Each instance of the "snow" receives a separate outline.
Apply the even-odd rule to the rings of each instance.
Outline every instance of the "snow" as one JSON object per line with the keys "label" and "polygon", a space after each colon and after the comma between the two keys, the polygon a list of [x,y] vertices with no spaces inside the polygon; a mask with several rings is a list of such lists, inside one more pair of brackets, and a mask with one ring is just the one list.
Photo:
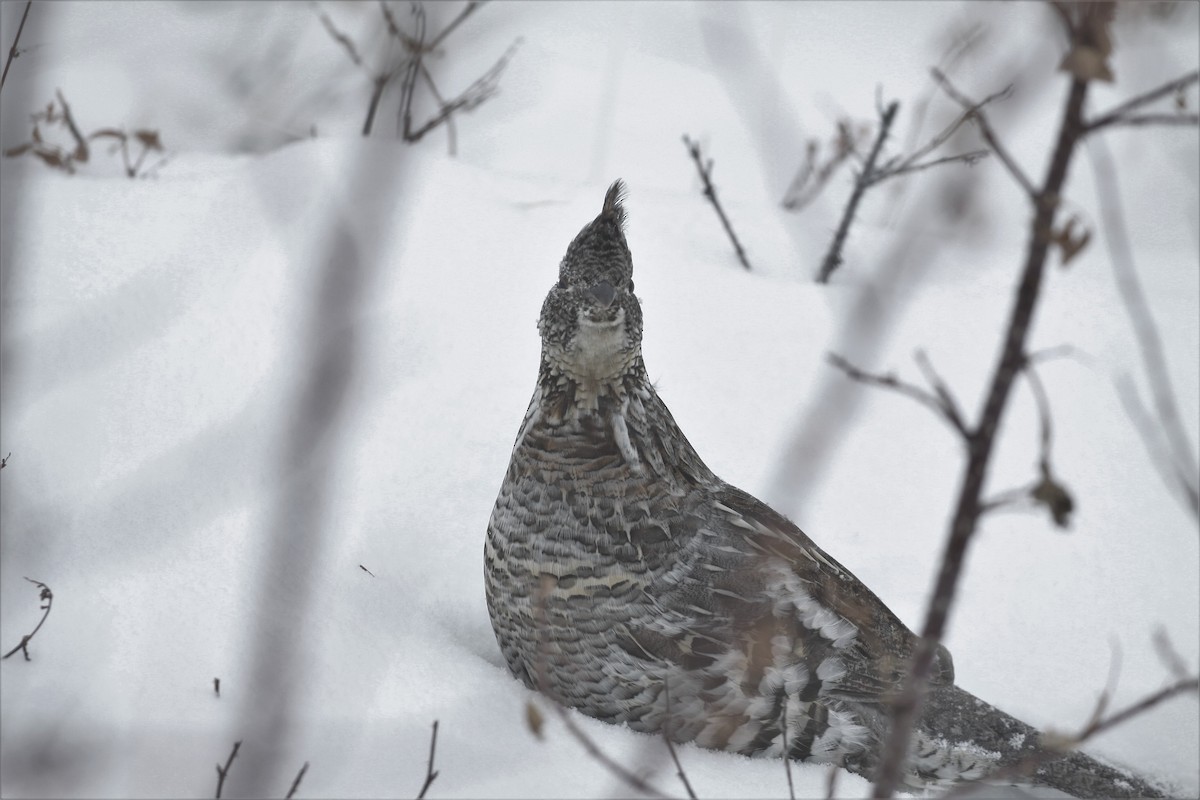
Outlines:
{"label": "snow", "polygon": [[[31,577],[52,587],[55,606],[29,650],[0,664],[0,794],[7,796],[209,796],[234,740],[245,739],[229,781],[274,744],[284,751],[269,789],[282,796],[303,761],[311,764],[297,796],[411,796],[421,788],[432,721],[440,721],[433,797],[604,796],[630,792],[582,750],[548,708],[540,741],[524,723],[530,695],[502,666],[481,592],[483,531],[536,376],[538,310],[568,241],[596,212],[611,179],[628,181],[629,239],[645,314],[647,367],[680,425],[714,471],[789,515],[915,628],[921,624],[962,464],[959,442],[929,411],[891,393],[854,386],[824,362],[828,350],[917,382],[912,352],[923,348],[973,416],[991,370],[1024,247],[1028,210],[998,163],[941,168],[868,198],[833,285],[811,282],[848,190],[843,174],[803,216],[778,209],[807,136],[828,137],[836,113],[870,119],[878,83],[904,106],[925,92],[949,28],[980,18],[990,26],[981,54],[948,71],[963,90],[982,97],[1017,74],[1022,101],[993,115],[1031,176],[1043,171],[1065,84],[1053,74],[1059,46],[1032,4],[489,4],[453,35],[436,67],[444,88],[467,85],[519,35],[524,39],[496,97],[458,121],[456,158],[439,129],[414,147],[392,140],[393,106],[370,141],[357,137],[369,87],[303,4],[36,3],[1,101],[5,149],[28,134],[26,114],[62,88],[83,128],[154,126],[172,152],[156,179],[128,181],[102,150],[74,177],[22,159],[0,161],[3,254],[1,450],[13,456],[0,477],[0,649],[9,650],[41,617]],[[1192,671],[1200,660],[1200,549],[1195,522],[1162,484],[1117,397],[1113,377],[1129,373],[1146,394],[1138,352],[1099,236],[1068,268],[1050,268],[1032,335],[1035,348],[1069,343],[1087,355],[1046,362],[1039,371],[1054,408],[1054,465],[1078,503],[1068,532],[1035,511],[992,514],[974,542],[948,636],[961,686],[1033,725],[1070,731],[1086,722],[1120,649],[1119,709],[1170,679],[1151,641],[1161,627]],[[1199,178],[1194,129],[1148,129],[1110,134],[1139,267],[1194,449],[1200,404]],[[1094,740],[1087,752],[1200,792],[1197,699],[1184,696]],[[1167,24],[1141,12],[1118,20],[1115,87],[1095,90],[1097,110],[1195,67],[1197,8],[1184,5]],[[699,796],[780,796],[787,790],[782,765],[683,747],[678,753]],[[987,486],[994,493],[1032,479],[1039,421],[1026,386],[1015,389]],[[671,794],[683,794],[660,741],[574,715],[604,752]],[[715,180],[756,270],[743,272],[703,197],[679,136],[693,135],[716,160]],[[287,735],[265,743],[254,710],[278,684],[290,699]],[[1067,209],[1098,225],[1091,169],[1082,151],[1072,170]],[[965,179],[974,193],[954,225],[922,205]],[[298,652],[291,674],[256,676],[256,659],[278,642]],[[373,4],[323,5],[349,31],[377,27]],[[827,768],[795,764],[796,796],[824,796]],[[345,392],[325,398],[314,372],[322,357],[345,368]],[[333,425],[311,431],[303,399],[319,399]],[[6,50],[23,4],[4,4],[0,38]],[[841,773],[837,796],[863,796],[867,782]],[[939,98],[926,129],[954,114]],[[827,434],[821,448],[795,448],[812,431]],[[877,305],[873,320],[852,318],[865,298]],[[854,336],[876,325],[878,346]],[[315,308],[334,310],[313,331]]]}

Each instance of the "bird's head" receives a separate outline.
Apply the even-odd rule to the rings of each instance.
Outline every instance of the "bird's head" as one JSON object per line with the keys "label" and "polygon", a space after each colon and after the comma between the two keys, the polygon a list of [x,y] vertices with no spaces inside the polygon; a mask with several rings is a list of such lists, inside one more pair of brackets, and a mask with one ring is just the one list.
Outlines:
{"label": "bird's head", "polygon": [[610,382],[624,374],[641,357],[642,317],[639,301],[634,294],[631,255],[624,234],[624,184],[618,180],[607,191],[601,213],[579,232],[568,248],[559,268],[559,280],[546,296],[539,319],[543,366],[580,384],[593,386]]}

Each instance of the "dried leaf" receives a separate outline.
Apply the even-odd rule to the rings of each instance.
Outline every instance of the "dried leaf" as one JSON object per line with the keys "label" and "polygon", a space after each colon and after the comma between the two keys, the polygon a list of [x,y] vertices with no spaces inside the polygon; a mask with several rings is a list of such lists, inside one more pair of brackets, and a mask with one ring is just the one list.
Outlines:
{"label": "dried leaf", "polygon": [[1111,25],[1115,16],[1115,2],[1095,2],[1071,6],[1071,10],[1077,17],[1073,32],[1073,45],[1060,66],[1060,70],[1068,72],[1080,80],[1113,82],[1114,78],[1109,61],[1113,48],[1111,33]]}
{"label": "dried leaf", "polygon": [[62,169],[73,174],[73,170],[68,160],[64,159],[59,151],[47,149],[34,149],[34,154],[45,162],[49,166],[53,168]]}
{"label": "dried leaf", "polygon": [[1060,71],[1065,71],[1084,81],[1101,81],[1111,83],[1115,80],[1107,61],[1107,57],[1098,48],[1087,46],[1075,46],[1064,58],[1059,67]]}
{"label": "dried leaf", "polygon": [[1086,248],[1090,241],[1091,233],[1088,229],[1078,230],[1082,225],[1077,217],[1072,217],[1057,231],[1052,234],[1051,240],[1061,248],[1062,254],[1061,266],[1065,266],[1082,251]]}
{"label": "dried leaf", "polygon": [[1038,739],[1040,746],[1048,751],[1055,752],[1066,753],[1074,749],[1078,744],[1078,740],[1076,736],[1051,729],[1047,729],[1039,734]]}
{"label": "dried leaf", "polygon": [[1046,507],[1050,514],[1056,526],[1067,529],[1074,506],[1073,500],[1069,492],[1048,473],[1044,473],[1041,481],[1031,492],[1031,496],[1037,503]]}
{"label": "dried leaf", "polygon": [[525,713],[527,726],[537,739],[542,740],[542,730],[544,722],[544,717],[534,704],[532,700],[528,700],[526,706]]}
{"label": "dried leaf", "polygon": [[87,163],[89,156],[89,151],[85,141],[81,139],[78,143],[76,148],[72,155],[72,159],[81,163]]}
{"label": "dried leaf", "polygon": [[153,151],[162,151],[163,149],[159,137],[159,132],[155,130],[141,129],[134,132],[136,137],[146,149]]}

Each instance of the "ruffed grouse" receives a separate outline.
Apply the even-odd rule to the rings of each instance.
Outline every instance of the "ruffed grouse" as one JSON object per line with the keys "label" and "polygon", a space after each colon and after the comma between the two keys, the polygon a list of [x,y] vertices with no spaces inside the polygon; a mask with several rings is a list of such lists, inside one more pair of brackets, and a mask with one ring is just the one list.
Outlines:
{"label": "ruffed grouse", "polygon": [[[600,214],[571,242],[540,313],[541,357],[538,380],[490,520],[485,548],[487,601],[496,637],[508,666],[524,683],[592,717],[719,750],[839,764],[870,778],[888,725],[887,699],[898,689],[917,638],[866,586],[783,516],[713,474],[689,444],[647,377],[641,354],[643,320],[624,231],[623,184],[610,186]],[[931,694],[915,740],[906,780],[911,786],[981,777],[1037,748],[1037,731],[954,687],[951,657],[943,647],[937,657]],[[1136,796],[1159,794],[1148,784],[1077,753],[1041,767],[1035,780],[1081,795]]]}

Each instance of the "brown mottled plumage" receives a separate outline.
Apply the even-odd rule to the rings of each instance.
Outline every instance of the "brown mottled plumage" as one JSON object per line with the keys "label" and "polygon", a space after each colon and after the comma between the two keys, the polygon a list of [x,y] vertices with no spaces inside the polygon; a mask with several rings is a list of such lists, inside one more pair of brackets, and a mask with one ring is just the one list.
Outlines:
{"label": "brown mottled plumage", "polygon": [[[632,259],[624,234],[623,184],[609,188],[600,214],[575,237],[560,265],[559,280],[546,297],[538,324],[543,344],[538,380],[488,527],[485,551],[487,601],[496,635],[509,669],[525,683],[590,716],[714,749],[840,764],[869,777],[888,726],[887,701],[900,687],[917,639],[877,596],[783,516],[714,475],[697,455],[648,380],[641,354],[642,314],[632,281]],[[979,777],[1035,748],[1037,732],[956,688],[950,654],[942,647],[935,664],[931,706],[916,736],[907,782],[913,786]],[[1044,769],[1039,779],[1077,792],[1116,795],[1115,772],[1083,755],[1069,769]],[[1070,779],[1073,770],[1110,771],[1091,788]],[[981,719],[960,719],[968,708],[978,708]],[[1155,791],[1139,782],[1135,794]]]}

